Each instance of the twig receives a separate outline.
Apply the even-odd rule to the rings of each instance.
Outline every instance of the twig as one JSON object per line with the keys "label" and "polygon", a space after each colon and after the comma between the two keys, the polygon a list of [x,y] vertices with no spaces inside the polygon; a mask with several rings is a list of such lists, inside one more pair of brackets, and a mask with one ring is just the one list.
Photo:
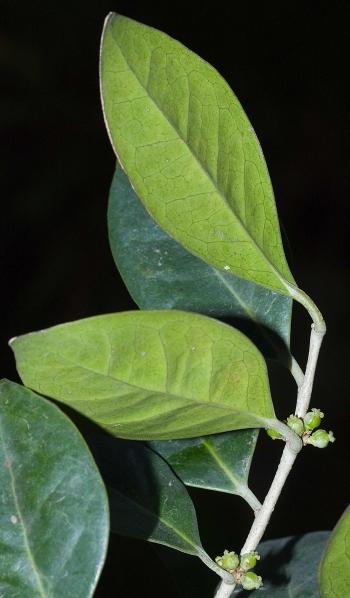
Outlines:
{"label": "twig", "polygon": [[[257,513],[241,552],[241,555],[255,550],[265,531],[282,490],[296,458],[302,447],[302,440],[291,430],[283,432],[284,425],[279,421],[278,430],[285,436],[286,442],[277,471],[261,508]],[[303,417],[307,412],[310,402],[315,372],[320,348],[326,328],[322,315],[310,298],[300,290],[293,287],[292,296],[306,307],[313,321],[311,331],[308,359],[304,378],[300,380],[298,391],[296,407],[296,415]],[[230,598],[236,585],[229,585],[223,580],[217,590],[214,598]],[[276,423],[273,428],[277,428]]]}

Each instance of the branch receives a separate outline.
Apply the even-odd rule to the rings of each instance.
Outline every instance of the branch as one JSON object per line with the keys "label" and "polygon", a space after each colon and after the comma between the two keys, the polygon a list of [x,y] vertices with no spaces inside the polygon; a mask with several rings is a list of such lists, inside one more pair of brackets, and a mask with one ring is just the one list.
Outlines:
{"label": "branch", "polygon": [[247,487],[242,486],[241,489],[241,497],[247,502],[254,512],[255,513],[256,513],[260,510],[261,506],[262,506],[260,502],[253,492]]}
{"label": "branch", "polygon": [[257,515],[240,554],[245,554],[256,549],[264,533],[286,480],[290,472],[298,453],[302,447],[302,443],[299,438],[300,444],[299,450],[295,452],[295,446],[291,447],[289,441],[287,441],[282,454],[281,459],[274,478],[265,499],[262,507]]}
{"label": "branch", "polygon": [[205,565],[219,575],[222,579],[222,584],[227,585],[231,587],[231,592],[234,587],[234,584],[232,576],[229,572],[220,567],[216,562],[212,560],[208,554],[207,554],[203,548],[197,551],[197,556],[203,561]]}
{"label": "branch", "polygon": [[[288,428],[288,432],[284,429],[288,426],[279,421],[277,427],[275,422],[273,427],[282,433],[286,440],[286,444],[282,454],[281,459],[274,478],[261,508],[258,512],[240,554],[254,551],[263,536],[279,497],[296,458],[302,447],[302,440]],[[293,292],[292,296],[306,307],[313,321],[311,331],[308,359],[304,378],[300,380],[298,391],[296,407],[296,415],[303,418],[309,407],[319,352],[326,328],[323,318],[317,307],[307,295],[293,287]],[[232,594],[235,586],[229,585],[223,580],[217,590],[214,598],[229,598]]]}
{"label": "branch", "polygon": [[227,584],[226,582],[222,581],[220,585],[218,587],[215,594],[214,598],[229,598],[232,594],[235,587],[235,584]]}
{"label": "branch", "polygon": [[313,322],[312,326],[309,349],[308,362],[303,382],[299,388],[295,413],[298,417],[303,418],[308,410],[310,402],[314,379],[315,372],[320,349],[325,331],[321,331],[317,330]]}
{"label": "branch", "polygon": [[295,358],[291,354],[290,371],[296,383],[298,388],[301,386],[304,380],[304,373]]}

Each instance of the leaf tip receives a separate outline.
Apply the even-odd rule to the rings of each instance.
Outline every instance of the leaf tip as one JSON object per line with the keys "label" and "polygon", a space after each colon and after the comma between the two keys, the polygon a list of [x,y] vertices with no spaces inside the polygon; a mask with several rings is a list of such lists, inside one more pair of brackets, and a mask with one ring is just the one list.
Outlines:
{"label": "leaf tip", "polygon": [[116,17],[116,13],[112,11],[110,11],[106,16],[104,22],[104,23],[103,29],[104,31],[110,21],[115,15]]}

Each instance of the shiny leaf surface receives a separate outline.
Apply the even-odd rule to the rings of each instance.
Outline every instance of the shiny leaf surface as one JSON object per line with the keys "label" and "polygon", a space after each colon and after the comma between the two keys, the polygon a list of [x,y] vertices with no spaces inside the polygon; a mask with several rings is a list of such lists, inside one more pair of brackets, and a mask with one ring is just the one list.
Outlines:
{"label": "shiny leaf surface", "polygon": [[107,437],[101,437],[94,441],[93,450],[106,484],[110,500],[111,518],[111,530],[122,535],[131,536],[162,544],[183,552],[197,556],[203,552],[199,535],[195,509],[186,488],[174,474],[164,460],[140,442],[133,442]]}
{"label": "shiny leaf surface", "polygon": [[108,538],[109,522],[107,496],[97,468],[83,439],[69,419],[54,405],[19,385],[3,380],[0,383],[0,489],[0,595],[9,598],[19,597],[24,598],[86,598],[92,596],[104,561]]}
{"label": "shiny leaf surface", "polygon": [[250,466],[256,443],[258,430],[244,430],[185,440],[155,441],[150,443],[151,447],[164,457],[184,483],[188,485],[241,495],[254,508],[258,508],[259,504],[247,485]]}

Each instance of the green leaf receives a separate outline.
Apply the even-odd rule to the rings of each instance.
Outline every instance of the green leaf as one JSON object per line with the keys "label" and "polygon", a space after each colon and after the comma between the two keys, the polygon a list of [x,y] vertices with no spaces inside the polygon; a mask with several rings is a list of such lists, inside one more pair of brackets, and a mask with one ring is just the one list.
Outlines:
{"label": "green leaf", "polygon": [[331,535],[321,562],[319,574],[321,594],[321,598],[344,598],[350,595],[350,507],[343,514]]}
{"label": "green leaf", "polygon": [[149,440],[191,437],[236,429],[271,426],[271,420],[274,416],[265,362],[256,347],[241,333],[231,327],[201,315],[177,311],[142,312],[138,311],[93,317],[13,339],[11,345],[15,353],[19,374],[26,385],[46,395],[68,404],[119,437]]}
{"label": "green leaf", "polygon": [[0,480],[1,496],[0,523],[0,595],[9,598],[57,597],[86,598],[92,596],[105,558],[109,528],[107,496],[97,468],[84,441],[70,420],[54,405],[17,384],[2,379],[0,383]]}
{"label": "green leaf", "polygon": [[162,459],[142,443],[123,440],[110,437],[95,438],[92,449],[106,484],[110,500],[111,520],[111,530],[116,533],[139,538],[162,544],[183,552],[197,556],[203,552],[199,535],[195,509],[186,488]]}
{"label": "green leaf", "polygon": [[[291,315],[291,299],[207,265],[204,261],[192,255],[160,228],[148,214],[132,188],[125,173],[117,166],[110,193],[108,215],[109,235],[112,252],[117,265],[132,296],[141,309],[159,309],[174,308],[205,313],[209,315],[233,316],[253,324],[253,335],[256,345],[260,340],[267,354],[282,352],[281,344],[288,346]],[[236,431],[222,435],[172,441],[158,441],[151,444],[171,465],[185,484],[238,494],[245,498],[255,510],[259,504],[247,486],[247,481],[251,459],[256,445],[257,431]]]}
{"label": "green leaf", "polygon": [[247,486],[250,466],[255,447],[258,434],[258,430],[242,430],[233,432],[185,440],[154,441],[149,445],[165,458],[183,482],[188,485],[241,495],[255,510],[259,507],[259,503]]}
{"label": "green leaf", "polygon": [[217,268],[234,274],[286,295],[290,295],[290,284],[294,282],[284,255],[271,183],[259,143],[249,121],[232,91],[216,70],[182,45],[161,32],[119,15],[110,14],[106,21],[101,46],[101,89],[105,120],[114,149],[135,190],[154,219],[172,236],[191,252]]}
{"label": "green leaf", "polygon": [[[265,541],[257,549],[262,558],[255,569],[258,574],[262,576],[264,585],[263,587],[264,593],[269,598],[319,598],[319,592],[317,576],[318,565],[330,532],[314,532],[301,536],[297,536]],[[234,595],[245,597],[247,592],[239,589]],[[262,596],[261,590],[257,590],[248,595],[253,597],[255,592],[257,598]],[[326,598],[330,598],[336,595],[328,594]],[[347,596],[346,592],[342,597]]]}
{"label": "green leaf", "polygon": [[112,253],[117,266],[133,299],[141,309],[183,309],[212,316],[233,317],[267,356],[271,356],[286,360],[289,346],[292,303],[291,299],[209,265],[190,253],[158,226],[142,205],[123,170],[117,165],[109,196],[108,220],[109,236]]}

